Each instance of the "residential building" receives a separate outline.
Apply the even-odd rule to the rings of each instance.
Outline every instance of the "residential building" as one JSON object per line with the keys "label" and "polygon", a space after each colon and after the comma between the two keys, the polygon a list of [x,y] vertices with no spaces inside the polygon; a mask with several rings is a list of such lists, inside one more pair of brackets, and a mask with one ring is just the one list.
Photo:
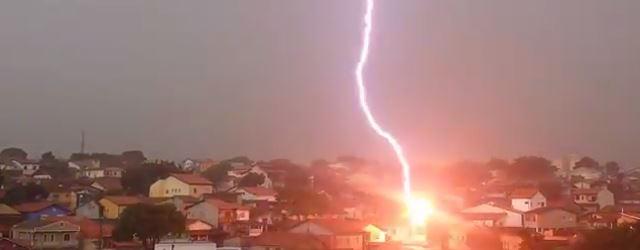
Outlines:
{"label": "residential building", "polygon": [[513,208],[519,211],[529,211],[538,208],[547,206],[547,202],[546,198],[538,189],[534,188],[516,188],[510,195],[511,200],[511,204]]}
{"label": "residential building", "polygon": [[210,241],[212,235],[216,229],[214,226],[201,220],[195,219],[187,219],[185,225],[185,233],[188,239],[192,241]]}
{"label": "residential building", "polygon": [[80,231],[80,226],[64,221],[58,221],[46,219],[39,219],[35,220],[28,220],[14,225],[11,230],[12,239],[24,242],[31,248],[36,249],[78,249],[79,245],[78,235]]}
{"label": "residential building", "polygon": [[242,247],[242,249],[255,250],[273,250],[277,249],[288,250],[322,250],[329,249],[327,245],[321,240],[322,236],[316,236],[307,234],[303,234],[286,232],[266,232],[254,237],[238,237],[225,240],[225,246]]}
{"label": "residential building", "polygon": [[103,214],[104,218],[109,219],[115,219],[119,218],[120,214],[128,207],[139,203],[148,202],[144,197],[132,196],[106,196],[100,199],[98,203],[103,207]]}
{"label": "residential building", "polygon": [[272,189],[267,188],[263,187],[242,187],[234,189],[234,193],[239,193],[239,198],[242,203],[248,203],[273,202],[277,202],[277,193]]}
{"label": "residential building", "polygon": [[572,189],[572,195],[575,203],[581,205],[597,205],[597,210],[606,206],[610,206],[615,205],[614,194],[606,188],[595,188],[591,189]]}
{"label": "residential building", "polygon": [[96,167],[90,167],[82,169],[79,172],[80,177],[93,178],[91,179],[97,178],[101,178],[105,177],[105,170],[104,168]]}
{"label": "residential building", "polygon": [[24,203],[17,205],[13,206],[13,208],[21,213],[26,220],[37,220],[44,216],[60,216],[69,214],[70,210],[60,205],[52,203],[48,201],[40,201],[36,202],[32,202]]}
{"label": "residential building", "polygon": [[343,249],[362,250],[366,249],[367,241],[368,237],[362,222],[356,221],[337,219],[313,219],[302,222],[288,231],[288,232],[293,233],[306,234],[324,238],[323,240],[326,244],[328,249]]}
{"label": "residential building", "polygon": [[523,225],[523,217],[522,212],[514,209],[508,206],[496,204],[498,203],[488,202],[464,209],[461,212],[462,216],[474,220],[474,224],[482,224],[490,226],[514,228],[521,228]]}
{"label": "residential building", "polygon": [[117,167],[106,167],[104,170],[104,175],[105,177],[116,178],[121,178],[124,172],[124,169]]}
{"label": "residential building", "polygon": [[201,197],[206,194],[213,194],[213,183],[199,175],[193,174],[172,174],[168,177],[157,181],[150,186],[149,196],[155,198],[162,197],[185,196]]}
{"label": "residential building", "polygon": [[90,186],[102,192],[113,194],[113,193],[122,192],[124,189],[121,183],[121,179],[120,178],[110,177],[106,177],[102,178],[96,178]]}
{"label": "residential building", "polygon": [[196,241],[180,240],[166,240],[158,243],[154,246],[154,250],[214,250],[218,249],[215,243],[209,242]]}
{"label": "residential building", "polygon": [[577,227],[577,214],[564,208],[552,207],[541,207],[524,213],[524,228],[532,229],[539,233],[543,233],[551,236],[556,234],[560,230],[573,229]]}
{"label": "residential building", "polygon": [[248,222],[250,218],[249,208],[238,204],[226,202],[218,199],[208,198],[186,207],[186,215],[188,219],[196,219],[201,220],[218,228],[226,230],[227,226],[239,222]]}
{"label": "residential building", "polygon": [[76,208],[75,213],[76,215],[92,219],[99,219],[100,217],[100,207],[98,202],[93,200],[89,200],[91,201],[86,202],[83,204],[81,204]]}

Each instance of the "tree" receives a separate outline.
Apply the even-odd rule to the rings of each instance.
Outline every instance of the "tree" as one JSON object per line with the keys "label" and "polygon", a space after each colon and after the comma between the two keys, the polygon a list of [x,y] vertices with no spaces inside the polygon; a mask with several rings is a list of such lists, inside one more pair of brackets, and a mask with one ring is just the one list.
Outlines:
{"label": "tree", "polygon": [[505,170],[509,167],[509,163],[507,160],[496,158],[491,158],[486,164],[487,168],[490,170]]}
{"label": "tree", "polygon": [[259,186],[263,184],[265,180],[265,176],[261,174],[253,173],[249,173],[246,175],[239,181],[238,185],[242,187],[255,187]]}
{"label": "tree", "polygon": [[508,169],[508,174],[510,178],[523,179],[531,179],[536,180],[552,178],[555,174],[557,168],[551,164],[551,161],[542,157],[534,156],[524,156],[522,157],[516,158]]}
{"label": "tree", "polygon": [[581,168],[596,169],[600,169],[600,166],[598,162],[592,158],[588,157],[583,157],[583,158],[576,162],[574,168],[575,169]]}
{"label": "tree", "polygon": [[140,166],[126,169],[121,179],[121,184],[125,190],[132,194],[148,195],[149,188],[156,180],[168,177],[172,173],[179,173],[180,171],[175,164],[168,162],[160,162],[158,163],[145,163]]}
{"label": "tree", "polygon": [[317,215],[325,213],[330,209],[330,202],[327,196],[313,191],[309,189],[287,188],[278,193],[278,199],[279,201],[289,208],[291,214],[301,219],[305,216],[312,215]]}
{"label": "tree", "polygon": [[605,163],[605,168],[606,174],[610,176],[614,176],[618,174],[620,170],[620,166],[617,162],[613,161],[612,161]]}
{"label": "tree", "polygon": [[214,183],[217,183],[223,181],[228,175],[228,171],[232,170],[232,168],[229,162],[221,162],[209,168],[202,173],[203,176]]}
{"label": "tree", "polygon": [[599,250],[603,249],[614,250],[629,250],[640,249],[640,223],[634,223],[636,224],[618,226],[612,229],[605,228],[586,231],[575,243],[574,249],[581,250]]}
{"label": "tree", "polygon": [[48,198],[48,193],[44,187],[40,185],[33,183],[29,183],[25,185],[19,185],[12,188],[8,190],[2,200],[2,202],[10,205],[41,200]]}
{"label": "tree", "polygon": [[134,150],[130,151],[126,151],[121,154],[121,160],[124,165],[124,166],[129,167],[138,166],[142,164],[143,162],[147,160],[147,159],[142,151],[137,150]]}
{"label": "tree", "polygon": [[114,230],[113,235],[114,239],[121,241],[127,241],[132,240],[134,236],[138,237],[142,242],[144,247],[148,249],[152,248],[161,238],[170,234],[177,234],[182,233],[185,229],[185,218],[181,213],[177,211],[174,205],[170,204],[155,205],[140,203],[128,207],[122,212]]}
{"label": "tree", "polygon": [[42,154],[41,157],[40,163],[49,163],[55,161],[56,161],[56,156],[55,158],[54,154],[50,151],[47,152]]}
{"label": "tree", "polygon": [[6,148],[1,151],[0,152],[0,160],[6,161],[15,160],[23,160],[27,159],[28,154],[22,149],[14,147],[9,147],[11,148]]}

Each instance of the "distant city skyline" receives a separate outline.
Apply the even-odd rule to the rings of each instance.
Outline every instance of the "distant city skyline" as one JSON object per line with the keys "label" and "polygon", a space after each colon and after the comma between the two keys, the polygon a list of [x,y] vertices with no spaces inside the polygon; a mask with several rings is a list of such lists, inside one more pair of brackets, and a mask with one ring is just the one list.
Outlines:
{"label": "distant city skyline", "polygon": [[[150,157],[176,160],[188,157],[222,159],[242,154],[254,159],[288,158],[305,163],[318,158],[332,159],[340,155],[353,155],[393,163],[393,152],[369,129],[357,105],[353,71],[359,48],[362,1],[325,0],[259,1],[38,1],[11,0],[0,2],[0,108],[0,147],[22,147],[35,159],[48,150],[63,157],[80,150],[81,130],[86,131],[86,151],[117,153],[127,150],[141,150]],[[372,108],[381,123],[401,140],[411,161],[415,164],[538,155],[554,160],[569,154],[590,156],[602,162],[616,160],[627,166],[640,166],[640,143],[634,136],[640,134],[640,32],[636,27],[640,2],[631,0],[609,1],[587,0],[510,2],[505,0],[440,2],[409,0],[401,1],[378,1],[370,64],[366,70]]]}

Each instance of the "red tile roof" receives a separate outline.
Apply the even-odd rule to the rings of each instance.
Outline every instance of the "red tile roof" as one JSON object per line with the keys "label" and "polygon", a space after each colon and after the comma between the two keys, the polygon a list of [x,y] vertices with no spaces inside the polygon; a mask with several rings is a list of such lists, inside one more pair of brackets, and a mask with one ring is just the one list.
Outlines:
{"label": "red tile roof", "polygon": [[498,220],[506,216],[506,213],[465,213],[461,214],[461,217],[466,220],[495,220],[493,221]]}
{"label": "red tile roof", "polygon": [[517,188],[512,192],[510,197],[513,198],[520,199],[531,198],[539,192],[540,191],[536,188]]}
{"label": "red tile roof", "polygon": [[110,201],[119,206],[133,205],[135,204],[142,203],[146,201],[144,198],[136,196],[106,196],[102,198]]}
{"label": "red tile roof", "polygon": [[336,234],[342,234],[361,233],[365,232],[364,229],[368,224],[362,221],[341,219],[313,219],[306,221],[299,224],[300,225],[307,223],[315,224],[332,232]]}
{"label": "red tile roof", "polygon": [[272,189],[267,188],[263,187],[244,187],[240,189],[247,191],[252,194],[260,196],[273,196],[277,195],[277,192],[276,192]]}
{"label": "red tile roof", "polygon": [[48,201],[40,201],[38,202],[32,202],[24,203],[17,205],[13,206],[14,209],[22,213],[27,213],[39,211],[52,206],[56,204],[54,204]]}
{"label": "red tile roof", "polygon": [[525,212],[527,214],[541,214],[546,213],[550,211],[557,210],[562,210],[573,214],[577,214],[574,212],[569,210],[569,209],[562,207],[541,207],[539,208],[538,208]]}
{"label": "red tile roof", "polygon": [[209,198],[204,201],[218,208],[219,209],[244,209],[249,210],[249,208],[243,206],[235,203],[232,203],[226,202],[222,200],[211,198]]}
{"label": "red tile roof", "polygon": [[95,179],[94,183],[99,185],[108,191],[112,191],[123,190],[123,187],[121,183],[121,179],[120,178],[108,177],[102,177],[104,178],[99,178]]}
{"label": "red tile roof", "polygon": [[193,174],[184,174],[172,173],[171,176],[181,181],[191,185],[213,185],[213,183],[205,178],[199,175]]}
{"label": "red tile roof", "polygon": [[286,249],[312,250],[316,250],[327,249],[327,248],[320,239],[312,235],[304,234],[300,234],[284,232],[265,232],[260,235],[256,237],[251,239],[251,243],[253,246],[274,247],[278,247]]}

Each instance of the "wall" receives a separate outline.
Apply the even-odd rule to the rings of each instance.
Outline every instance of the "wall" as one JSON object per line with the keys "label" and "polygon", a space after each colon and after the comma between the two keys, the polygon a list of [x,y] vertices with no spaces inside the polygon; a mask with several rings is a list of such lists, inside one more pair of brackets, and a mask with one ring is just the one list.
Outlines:
{"label": "wall", "polygon": [[119,218],[120,210],[119,206],[107,199],[101,199],[99,202],[104,208],[103,214],[106,219],[115,219]]}
{"label": "wall", "polygon": [[463,213],[467,212],[468,213],[505,213],[507,214],[503,220],[501,221],[502,227],[522,227],[522,214],[513,211],[498,207],[488,204],[484,204],[474,207],[468,208],[462,211]]}
{"label": "wall", "polygon": [[190,195],[190,187],[185,183],[179,180],[172,176],[168,177],[169,178],[159,180],[154,183],[150,186],[149,197],[171,197],[179,195],[183,195],[186,196]]}
{"label": "wall", "polygon": [[537,214],[535,222],[525,220],[525,227],[530,228],[549,228],[553,229],[564,228],[572,228],[577,226],[577,216],[574,214],[564,210],[560,209],[555,209],[553,210],[547,211],[544,213]]}
{"label": "wall", "polygon": [[201,202],[197,204],[186,209],[187,214],[187,218],[194,219],[198,219],[208,223],[212,225],[216,228],[220,227],[219,226],[219,218],[218,214],[219,212],[218,208],[206,202]]}

